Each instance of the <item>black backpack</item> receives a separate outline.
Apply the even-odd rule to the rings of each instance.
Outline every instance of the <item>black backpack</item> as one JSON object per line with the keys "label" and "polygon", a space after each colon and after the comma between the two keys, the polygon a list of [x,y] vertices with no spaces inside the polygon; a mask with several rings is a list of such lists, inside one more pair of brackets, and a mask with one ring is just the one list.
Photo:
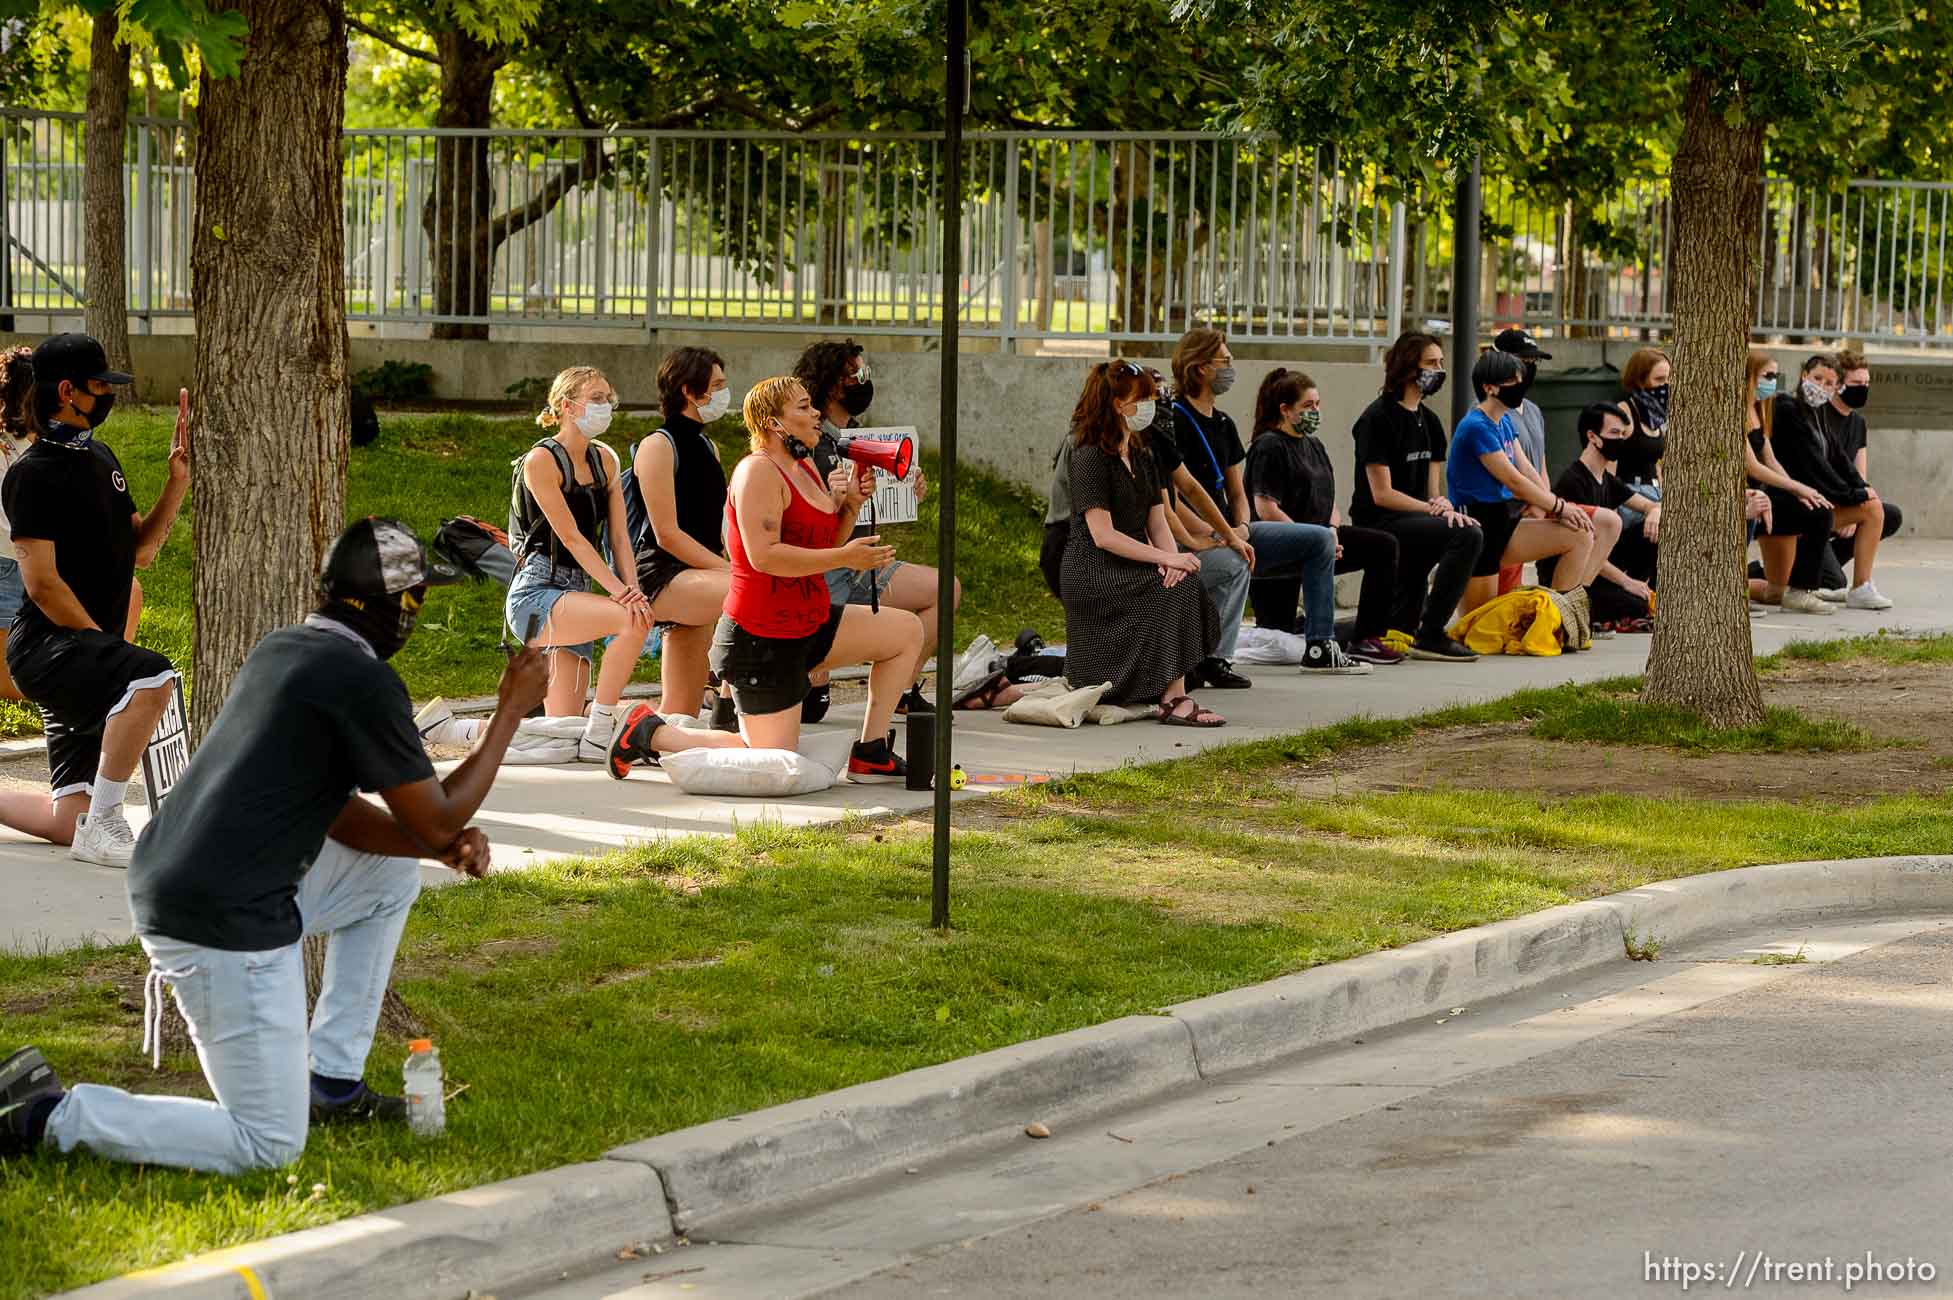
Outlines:
{"label": "black backpack", "polygon": [[[523,466],[529,452],[513,461],[508,535],[510,550],[516,555],[518,566],[541,546],[535,531],[544,521],[524,483]],[[552,436],[534,443],[530,451],[540,447],[548,449],[558,469],[566,499],[576,492],[590,493],[596,508],[594,514],[600,528],[607,515],[607,487],[604,461],[597,442],[591,441],[585,450],[593,481],[588,485],[578,484],[567,452]],[[564,549],[552,530],[549,535],[549,548],[552,576]]]}
{"label": "black backpack", "polygon": [[[635,457],[644,442],[640,441],[629,446],[626,460],[620,472],[619,485],[624,495],[627,529],[631,549],[634,554],[648,550],[654,542],[653,532],[634,469]],[[663,427],[651,436],[665,435],[669,440],[671,436]]]}

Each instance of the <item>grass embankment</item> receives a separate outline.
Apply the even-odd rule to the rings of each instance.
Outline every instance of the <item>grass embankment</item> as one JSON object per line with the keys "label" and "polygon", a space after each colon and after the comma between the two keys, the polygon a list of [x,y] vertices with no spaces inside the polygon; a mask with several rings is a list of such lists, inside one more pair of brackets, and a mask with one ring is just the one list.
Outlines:
{"label": "grass embankment", "polygon": [[[347,487],[348,519],[380,514],[406,520],[430,543],[441,520],[465,513],[502,525],[508,514],[511,462],[542,433],[527,419],[498,420],[459,415],[389,417],[377,443],[351,453]],[[959,472],[959,570],[966,594],[959,621],[959,641],[984,631],[1006,647],[1022,626],[1037,626],[1052,642],[1063,639],[1063,610],[1045,589],[1037,566],[1044,506],[1041,499],[967,465]],[[432,591],[413,638],[393,662],[415,699],[492,694],[501,670],[502,589],[486,582]],[[192,637],[192,503],[179,519],[170,541],[151,568],[138,572],[146,601],[138,640],[188,670]],[[147,510],[160,492],[175,413],[136,407],[117,414],[102,436],[122,460],[138,505]],[[934,493],[924,500],[916,524],[890,526],[885,533],[903,559],[933,564],[938,552]],[[41,719],[31,707],[0,701],[0,737],[39,733]],[[728,471],[747,450],[746,434],[730,416],[711,430]],[[621,454],[658,426],[655,420],[619,418],[605,441]],[[656,680],[656,660],[644,661],[638,679]],[[934,476],[940,462],[927,454],[924,468]]]}
{"label": "grass embankment", "polygon": [[[1953,799],[1915,795],[1840,802],[1595,794],[1553,799],[1511,789],[1425,788],[1297,798],[1297,774],[1410,737],[1437,748],[1468,727],[1506,723],[1592,735],[1591,691],[1555,689],[1403,722],[1359,721],[1165,764],[1087,776],[966,807],[955,845],[954,931],[927,930],[930,840],[917,826],[856,823],[816,830],[750,829],[732,839],[691,838],[517,872],[424,896],[410,920],[396,984],[439,1042],[452,1079],[469,1087],[450,1107],[450,1137],[421,1145],[401,1131],[320,1131],[295,1170],[225,1179],[52,1156],[14,1163],[0,1180],[0,1295],[34,1295],[214,1248],[592,1156],[620,1142],[1263,980],[1288,972],[1657,880],[1757,862],[1941,851],[1953,840]],[[37,1041],[67,1077],[203,1094],[194,1059],[178,1055],[154,1076],[138,1053],[141,956],[132,946],[31,958],[0,956],[0,1048]],[[1744,743],[1757,750],[1863,748],[1883,742],[1861,731],[1782,719]],[[402,1044],[379,1044],[368,1077],[397,1081]],[[1618,700],[1634,737],[1657,738],[1652,721]],[[1953,640],[1917,652],[1935,661],[1953,657]]]}

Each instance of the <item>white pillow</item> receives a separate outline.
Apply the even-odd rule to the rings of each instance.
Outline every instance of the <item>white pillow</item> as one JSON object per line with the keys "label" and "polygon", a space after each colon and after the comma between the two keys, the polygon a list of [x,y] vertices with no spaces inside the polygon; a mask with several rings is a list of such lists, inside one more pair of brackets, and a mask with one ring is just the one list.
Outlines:
{"label": "white pillow", "polygon": [[785,797],[821,791],[831,787],[837,779],[835,769],[797,752],[776,749],[698,748],[662,755],[659,765],[677,787],[691,794],[745,797]]}

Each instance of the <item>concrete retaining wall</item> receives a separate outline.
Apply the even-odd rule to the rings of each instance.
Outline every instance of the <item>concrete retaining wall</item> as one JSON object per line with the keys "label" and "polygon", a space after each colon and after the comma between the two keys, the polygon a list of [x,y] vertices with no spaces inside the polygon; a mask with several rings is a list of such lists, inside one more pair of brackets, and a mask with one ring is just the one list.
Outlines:
{"label": "concrete retaining wall", "polygon": [[[509,385],[531,377],[547,377],[574,363],[602,368],[631,407],[656,404],[655,367],[666,349],[694,342],[725,355],[737,398],[756,379],[790,370],[804,342],[800,335],[683,334],[667,330],[650,343],[603,333],[587,339],[444,341],[354,335],[351,368],[360,371],[393,359],[433,365],[436,396],[456,400],[504,400]],[[992,350],[967,352],[959,361],[959,446],[963,457],[1042,494],[1049,486],[1050,466],[1091,356],[1013,355]],[[1905,508],[1907,535],[1953,538],[1953,365],[1875,358],[1874,400],[1870,409],[1872,482]],[[1251,418],[1254,391],[1275,365],[1304,368],[1319,383],[1324,399],[1322,434],[1338,472],[1339,498],[1347,502],[1353,470],[1352,424],[1377,391],[1381,369],[1364,347],[1293,347],[1241,344],[1238,387],[1220,403],[1245,428]],[[920,340],[867,338],[877,392],[873,414],[879,423],[916,426],[925,443],[934,445],[940,424],[940,362],[937,352],[916,349]],[[138,335],[131,340],[139,391],[146,400],[163,401],[191,379],[195,339],[188,335]],[[1632,344],[1556,341],[1553,366],[1625,363]],[[1809,350],[1774,349],[1790,375]],[[1165,356],[1137,359],[1167,371]],[[1437,400],[1448,417],[1448,393]]]}

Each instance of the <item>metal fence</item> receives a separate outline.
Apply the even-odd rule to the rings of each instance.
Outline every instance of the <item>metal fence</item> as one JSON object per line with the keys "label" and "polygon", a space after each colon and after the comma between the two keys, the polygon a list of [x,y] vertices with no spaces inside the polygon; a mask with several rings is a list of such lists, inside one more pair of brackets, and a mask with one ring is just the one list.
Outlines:
{"label": "metal fence", "polygon": [[[975,133],[967,136],[965,192],[943,194],[941,139],[932,135],[534,131],[349,130],[343,139],[347,313],[352,320],[427,325],[451,333],[500,324],[934,334],[942,317],[940,213],[952,202],[962,214],[964,332],[973,336],[1167,341],[1198,321],[1250,340],[1385,342],[1405,323],[1446,316],[1455,235],[1444,196],[1398,195],[1374,166],[1330,150],[1296,151],[1264,139],[1203,134]],[[1756,328],[1760,337],[1842,336],[1898,344],[1953,346],[1945,309],[1950,186],[1867,180],[1821,191],[1767,181]],[[1589,212],[1488,179],[1480,256],[1484,327],[1521,323],[1548,335],[1643,336],[1666,331],[1673,218],[1665,178],[1638,179]],[[74,313],[90,291],[83,264],[82,123],[79,116],[0,110],[0,311]],[[189,314],[195,130],[182,120],[137,118],[124,141],[131,309],[138,319]]]}

